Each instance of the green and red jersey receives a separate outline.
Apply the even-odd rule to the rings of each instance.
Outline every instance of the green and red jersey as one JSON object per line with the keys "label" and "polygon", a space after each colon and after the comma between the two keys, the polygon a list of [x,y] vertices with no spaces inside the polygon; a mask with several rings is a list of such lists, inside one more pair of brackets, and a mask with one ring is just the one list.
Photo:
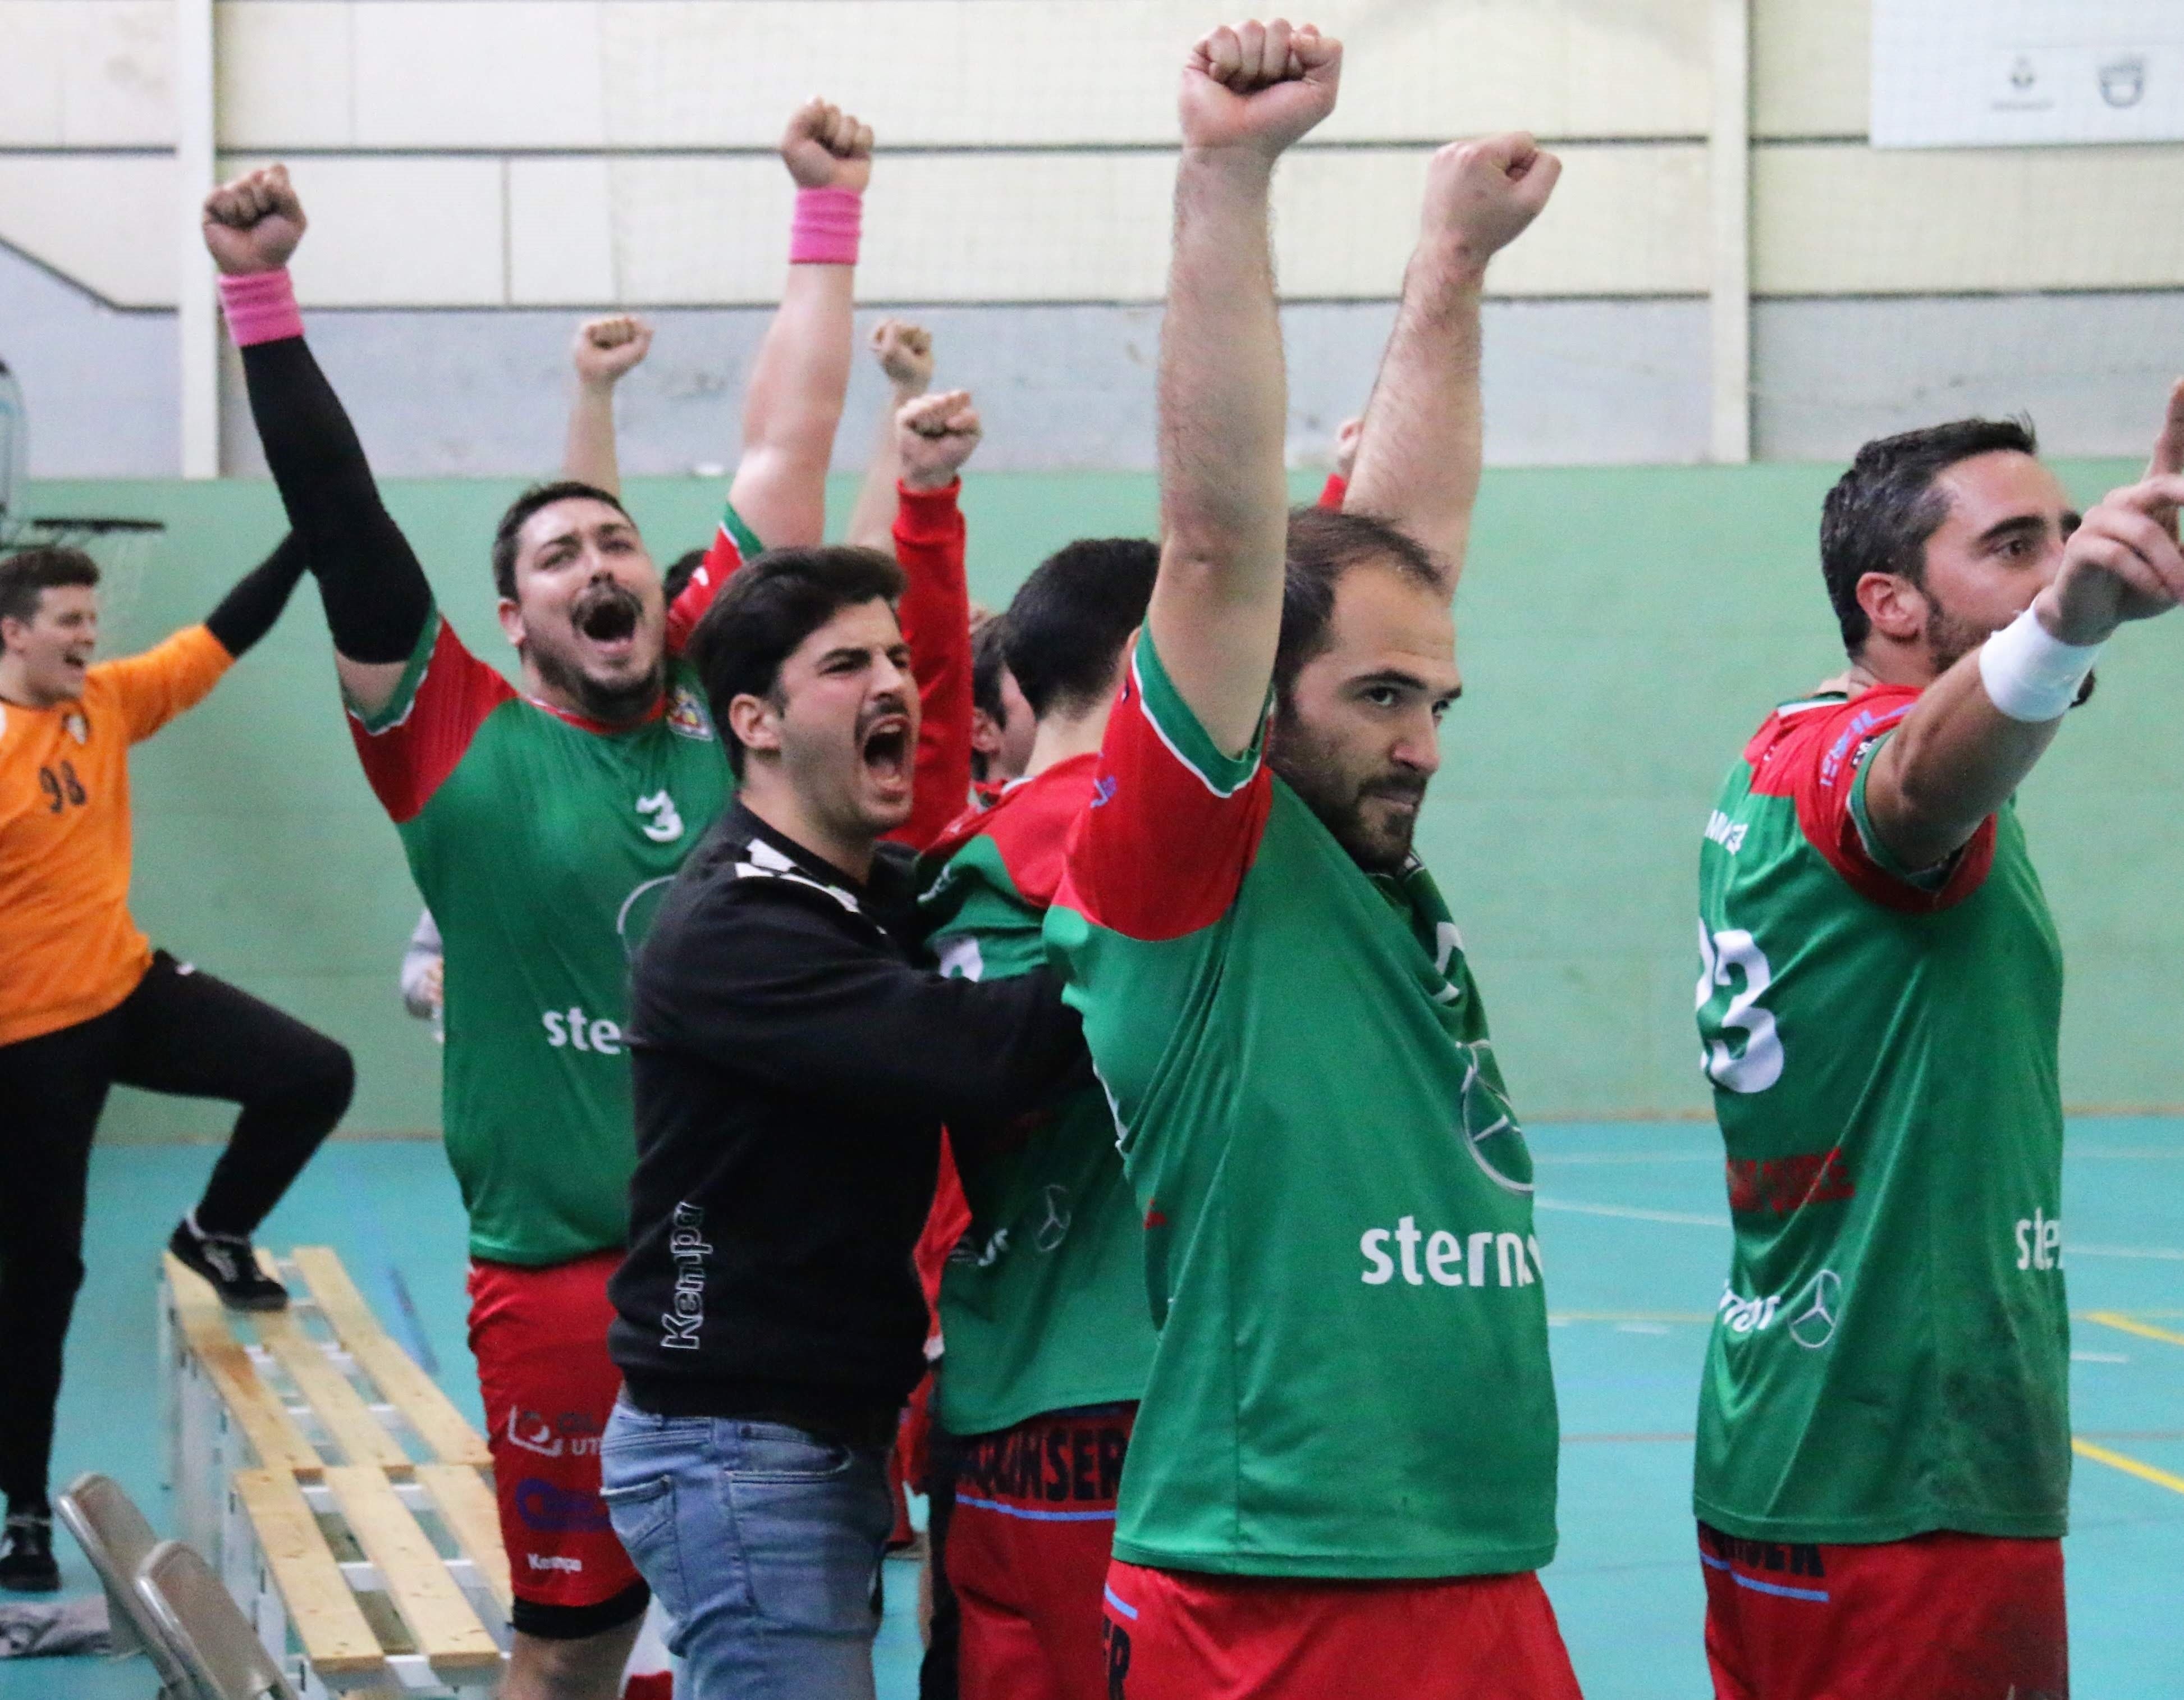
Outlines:
{"label": "green and red jersey", "polygon": [[1735,1252],[1708,1350],[1698,1419],[1695,1504],[1702,1519],[1741,1538],[1808,1542],[1885,1542],[1942,1530],[2000,1536],[2055,1537],[2064,1530],[2070,1463],[2067,1321],[2060,1226],[2059,945],[2012,804],[1988,819],[1957,856],[1927,873],[1900,867],[1870,829],[1864,794],[1874,755],[1919,699],[1916,689],[1892,687],[1791,702],[1769,715],[1726,780],[1701,846],[1698,1029],[1726,1151]]}
{"label": "green and red jersey", "polygon": [[1074,831],[1046,931],[1114,1109],[1124,1164],[1145,1223],[1147,1279],[1161,1328],[1123,1477],[1115,1557],[1129,1563],[1175,1569],[1333,1579],[1457,1576],[1536,1569],[1554,1552],[1557,1428],[1528,1151],[1507,1098],[1458,931],[1424,868],[1368,876],[1253,749],[1240,759],[1223,755],[1164,675],[1149,636],[1141,636],[1106,733],[1089,805]]}
{"label": "green and red jersey", "polygon": [[[636,725],[610,728],[526,697],[467,649],[435,610],[392,700],[370,716],[351,711],[351,729],[369,781],[399,830],[411,872],[443,935],[446,966],[443,1137],[469,1212],[474,1256],[521,1266],[553,1264],[624,1245],[634,1150],[628,1062],[624,1049],[628,965],[674,875],[728,801],[733,783],[696,677],[679,658],[691,630],[755,540],[730,509],[705,562],[668,613],[668,684],[655,711]],[[916,772],[918,811],[904,832],[930,836],[957,811],[967,785],[970,674],[961,520],[955,488],[901,495],[894,540],[909,579],[900,616],[912,650],[924,716]]]}
{"label": "green and red jersey", "polygon": [[[1116,1146],[1114,1119],[1096,1087],[1058,1108],[1019,1145],[961,1166],[971,1226],[945,1262],[939,1296],[947,1369],[937,1380],[939,1420],[952,1434],[983,1435],[1047,1413],[1136,1400],[1143,1391],[1155,1337],[1144,1283],[1143,1233]],[[1018,975],[1045,966],[1042,926],[1061,880],[1066,837],[1093,797],[1098,757],[1088,753],[1007,787],[993,807],[966,815],[928,854],[939,870],[922,897],[922,919],[943,971],[978,979]]]}

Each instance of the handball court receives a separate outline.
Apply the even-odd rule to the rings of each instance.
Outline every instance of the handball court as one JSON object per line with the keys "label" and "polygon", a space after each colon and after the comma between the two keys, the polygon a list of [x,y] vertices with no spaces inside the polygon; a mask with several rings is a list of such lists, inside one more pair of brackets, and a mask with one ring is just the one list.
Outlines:
{"label": "handball court", "polygon": [[[1561,1555],[1545,1575],[1585,1692],[1595,1700],[1704,1700],[1709,1691],[1699,1641],[1703,1598],[1688,1502],[1697,1380],[1730,1248],[1717,1134],[1709,1123],[1538,1123],[1531,1130],[1562,1419]],[[2080,1118],[2071,1120],[2064,1170],[2076,1458],[2067,1554],[2075,1691],[2087,1700],[2173,1700],[2184,1664],[2184,1614],[2176,1609],[2176,1579],[2184,1572],[2184,1119]],[[107,1146],[94,1156],[86,1286],[70,1347],[53,1480],[98,1468],[118,1478],[164,1534],[172,1529],[171,1497],[161,1481],[154,1335],[154,1262],[180,1199],[200,1186],[214,1154],[209,1147]],[[482,1420],[474,1370],[464,1341],[464,1221],[454,1184],[435,1141],[340,1141],[326,1147],[260,1233],[261,1245],[332,1244],[390,1329],[475,1422]],[[0,1700],[146,1700],[157,1684],[148,1664],[137,1659],[0,1662]],[[908,1700],[916,1694],[915,1569],[888,1564],[888,1619],[877,1649],[880,1700]],[[61,1541],[65,1590],[75,1594],[97,1586],[77,1552]]]}

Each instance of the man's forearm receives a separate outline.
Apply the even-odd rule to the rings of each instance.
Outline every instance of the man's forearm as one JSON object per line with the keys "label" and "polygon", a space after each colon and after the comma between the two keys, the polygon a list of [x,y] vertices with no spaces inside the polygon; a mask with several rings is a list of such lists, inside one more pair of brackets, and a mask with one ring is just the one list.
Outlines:
{"label": "man's forearm", "polygon": [[1981,678],[1979,652],[1975,649],[1927,688],[1874,761],[1865,791],[1868,817],[1886,850],[1907,868],[1916,870],[1938,865],[1970,841],[1983,822],[2012,795],[2054,739],[2062,720],[2028,722],[2008,717],[1995,706]]}
{"label": "man's forearm", "polygon": [[292,531],[261,564],[239,579],[203,622],[231,657],[238,659],[269,632],[281,614],[308,561],[299,538]]}
{"label": "man's forearm", "polygon": [[1393,521],[1442,560],[1452,574],[1460,572],[1480,479],[1483,427],[1480,389],[1483,259],[1474,264],[1444,242],[1422,243],[1407,269],[1403,298],[1364,417],[1362,438],[1343,506]]}
{"label": "man's forearm", "polygon": [[745,399],[742,455],[731,491],[731,502],[771,547],[813,545],[824,537],[825,482],[850,369],[854,267],[839,264],[793,264],[779,307],[762,343]]}
{"label": "man's forearm", "polygon": [[562,470],[563,477],[586,483],[618,496],[621,492],[612,384],[599,384],[580,380],[571,404]]}
{"label": "man's forearm", "polygon": [[1162,337],[1159,388],[1162,560],[1147,620],[1156,645],[1182,694],[1215,740],[1234,753],[1250,744],[1272,674],[1279,627],[1288,510],[1283,451],[1286,394],[1268,230],[1269,163],[1253,154],[1185,152],[1178,176],[1174,258]]}

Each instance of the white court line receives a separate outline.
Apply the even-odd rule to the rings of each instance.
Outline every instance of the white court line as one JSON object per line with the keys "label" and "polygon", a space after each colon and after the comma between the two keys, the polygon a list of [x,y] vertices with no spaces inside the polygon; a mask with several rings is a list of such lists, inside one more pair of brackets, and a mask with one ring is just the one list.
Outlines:
{"label": "white court line", "polygon": [[2159,1247],[2145,1248],[2093,1245],[2065,1244],[2064,1251],[2066,1257],[2086,1257],[2184,1262],[2184,1250]]}
{"label": "white court line", "polygon": [[1604,1154],[1573,1154],[1534,1153],[1535,1166],[1554,1165],[1623,1165],[1656,1162],[1692,1162],[1719,1164],[1723,1159],[1719,1151],[1695,1152],[1685,1151]]}
{"label": "white court line", "polygon": [[1585,1204],[1535,1196],[1534,1204],[1539,1210],[1707,1227],[1726,1230],[1731,1226],[1727,1219],[1685,1212],[1652,1209],[1641,1207]]}

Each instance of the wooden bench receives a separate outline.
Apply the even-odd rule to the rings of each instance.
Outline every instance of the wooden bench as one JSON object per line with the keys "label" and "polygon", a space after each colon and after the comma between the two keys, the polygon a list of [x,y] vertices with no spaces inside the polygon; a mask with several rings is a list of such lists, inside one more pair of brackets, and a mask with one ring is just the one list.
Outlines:
{"label": "wooden bench", "polygon": [[165,1261],[161,1316],[173,1475],[186,1536],[204,1551],[306,1698],[332,1694],[484,1695],[497,1688],[504,1664],[512,1592],[483,1440],[437,1386],[386,1334],[333,1251],[300,1247],[287,1262],[259,1255],[295,1296],[289,1311],[241,1317],[226,1313],[209,1285],[170,1256]]}

